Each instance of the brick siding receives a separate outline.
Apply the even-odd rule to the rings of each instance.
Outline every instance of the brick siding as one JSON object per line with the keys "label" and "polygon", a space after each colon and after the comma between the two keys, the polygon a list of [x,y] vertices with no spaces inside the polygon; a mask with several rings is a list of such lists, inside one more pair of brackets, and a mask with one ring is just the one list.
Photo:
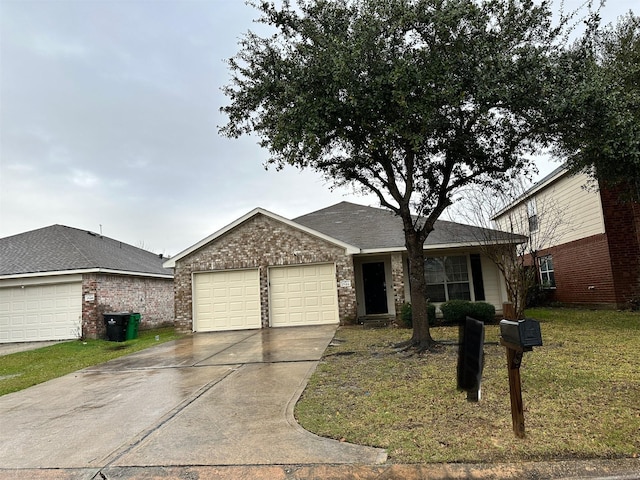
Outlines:
{"label": "brick siding", "polygon": [[405,302],[404,275],[404,263],[402,254],[398,253],[391,255],[391,264],[393,287],[396,318],[399,319],[401,315],[402,306]]}
{"label": "brick siding", "polygon": [[340,324],[353,323],[356,318],[356,304],[354,271],[352,258],[346,254],[344,248],[311,235],[262,214],[257,214],[230,231],[194,252],[177,261],[175,271],[175,316],[176,328],[184,333],[193,331],[192,279],[194,272],[213,271],[248,268],[258,268],[260,276],[261,304],[261,321],[263,329],[269,326],[268,266],[298,265],[330,262],[336,264],[336,281],[338,286],[339,280],[350,280],[350,286],[337,287]]}
{"label": "brick siding", "polygon": [[[165,279],[146,277],[138,277],[123,275],[97,274],[87,274],[83,276],[82,289],[82,329],[84,338],[106,338],[106,330],[102,314],[109,312],[134,312],[141,313],[140,328],[145,329],[173,323],[174,315],[174,288],[172,279]],[[87,295],[93,295],[94,300],[85,300]]]}
{"label": "brick siding", "polygon": [[640,204],[620,201],[619,191],[605,188],[600,191],[609,248],[611,267],[613,275],[613,280],[616,296],[615,300],[618,307],[628,306],[628,301],[640,299]]}
{"label": "brick siding", "polygon": [[537,252],[539,258],[550,254],[553,258],[554,272],[556,283],[556,290],[550,290],[550,300],[570,304],[601,305],[615,305],[616,299],[612,272],[609,257],[609,248],[606,235],[599,234]]}

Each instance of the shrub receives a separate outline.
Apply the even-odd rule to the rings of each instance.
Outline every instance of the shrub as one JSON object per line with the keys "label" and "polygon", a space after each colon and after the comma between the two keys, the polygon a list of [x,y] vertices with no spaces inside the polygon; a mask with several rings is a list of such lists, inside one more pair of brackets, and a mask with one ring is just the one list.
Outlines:
{"label": "shrub", "polygon": [[469,316],[485,323],[491,323],[495,322],[495,316],[496,314],[495,307],[491,304],[484,302],[478,302],[474,303],[471,303],[471,312]]}
{"label": "shrub", "polygon": [[[412,308],[410,303],[403,303],[401,310],[401,318],[407,328],[412,328],[413,325],[412,320]],[[436,306],[430,303],[427,306],[428,322],[430,326],[434,326],[436,321]]]}
{"label": "shrub", "polygon": [[452,300],[441,304],[440,309],[443,314],[443,323],[454,323],[456,324],[462,322],[466,317],[468,315],[470,302],[462,300]]}
{"label": "shrub", "polygon": [[535,284],[528,289],[526,299],[526,308],[532,308],[537,307],[549,305],[551,290],[543,288],[541,284]]}
{"label": "shrub", "polygon": [[485,323],[492,323],[495,319],[495,307],[489,303],[483,302],[472,302],[464,300],[452,300],[442,304],[440,308],[443,314],[443,319],[445,323],[451,323],[458,324],[464,321],[467,316],[474,318]]}

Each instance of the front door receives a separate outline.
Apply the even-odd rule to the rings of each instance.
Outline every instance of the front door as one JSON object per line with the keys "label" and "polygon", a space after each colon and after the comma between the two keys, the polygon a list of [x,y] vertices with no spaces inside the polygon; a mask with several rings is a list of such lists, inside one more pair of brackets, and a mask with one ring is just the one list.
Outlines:
{"label": "front door", "polygon": [[365,303],[365,310],[367,315],[388,313],[387,294],[386,290],[385,269],[384,262],[377,262],[373,263],[366,263],[362,264],[363,279]]}

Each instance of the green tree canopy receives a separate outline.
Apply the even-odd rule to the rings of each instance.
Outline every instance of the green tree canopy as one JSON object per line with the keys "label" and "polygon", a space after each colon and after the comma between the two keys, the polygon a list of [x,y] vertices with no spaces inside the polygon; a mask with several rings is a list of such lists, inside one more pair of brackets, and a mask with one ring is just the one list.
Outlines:
{"label": "green tree canopy", "polygon": [[451,203],[454,193],[464,185],[500,181],[516,170],[520,173],[532,167],[527,153],[534,153],[549,140],[546,115],[558,57],[562,50],[563,29],[554,27],[548,1],[522,0],[300,0],[295,6],[284,0],[281,6],[265,1],[253,4],[262,13],[261,22],[276,29],[274,35],[262,37],[249,31],[241,40],[238,54],[228,62],[233,77],[224,90],[231,103],[221,109],[230,119],[220,132],[232,138],[254,132],[269,152],[268,164],[281,168],[287,165],[317,170],[336,185],[351,184],[376,194],[381,204],[402,217],[409,260],[414,331],[411,343],[424,348],[431,344],[427,320],[423,245],[436,220]]}
{"label": "green tree canopy", "polygon": [[632,181],[640,181],[640,19],[631,12],[619,19],[619,23],[602,28],[592,25],[585,36],[577,42],[565,55],[563,61],[564,72],[559,78],[558,101],[553,103],[557,107],[558,129],[561,140],[557,145],[557,154],[568,159],[568,164],[574,171],[587,170],[604,184],[615,185]]}

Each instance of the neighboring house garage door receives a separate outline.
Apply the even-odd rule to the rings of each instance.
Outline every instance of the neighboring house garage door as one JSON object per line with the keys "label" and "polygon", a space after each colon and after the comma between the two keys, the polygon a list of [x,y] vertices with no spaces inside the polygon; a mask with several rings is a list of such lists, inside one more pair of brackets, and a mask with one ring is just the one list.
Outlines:
{"label": "neighboring house garage door", "polygon": [[256,268],[249,270],[235,270],[194,273],[194,331],[202,332],[211,331],[237,330],[261,328],[259,272]]}
{"label": "neighboring house garage door", "polygon": [[323,264],[281,267],[273,267],[269,269],[270,314],[272,327],[285,326],[332,324],[339,323],[337,289],[335,270],[335,265],[331,263]]}
{"label": "neighboring house garage door", "polygon": [[82,286],[81,282],[56,284],[15,286],[0,288],[0,343],[14,342],[64,340],[79,338],[81,330],[82,300]]}

